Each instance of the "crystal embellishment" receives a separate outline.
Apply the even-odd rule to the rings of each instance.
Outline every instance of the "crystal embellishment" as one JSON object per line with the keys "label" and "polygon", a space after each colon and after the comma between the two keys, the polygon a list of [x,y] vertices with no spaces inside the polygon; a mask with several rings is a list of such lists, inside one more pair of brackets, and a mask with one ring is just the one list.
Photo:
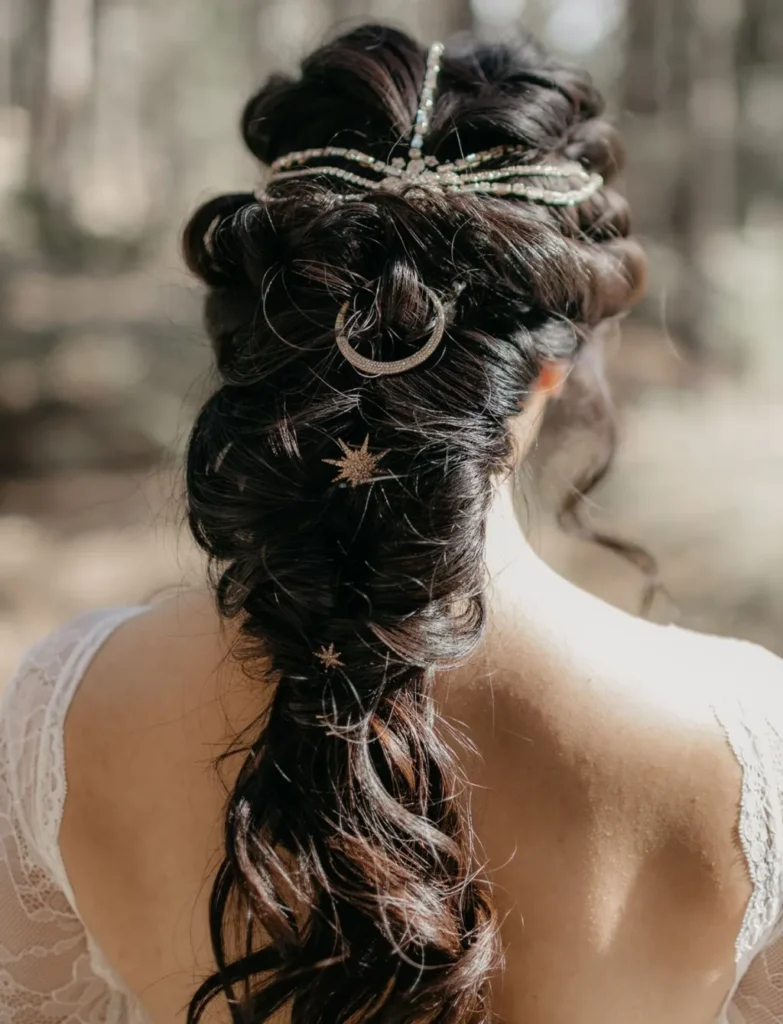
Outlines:
{"label": "crystal embellishment", "polygon": [[[443,305],[435,292],[428,288],[427,294],[435,310],[436,320],[434,329],[427,342],[411,356],[401,359],[389,361],[372,360],[359,354],[349,342],[346,332],[346,319],[351,300],[346,301],[338,312],[335,324],[336,343],[342,355],[354,368],[369,376],[383,376],[399,374],[414,368],[426,361],[438,348],[444,337],[446,325],[446,317]],[[344,442],[339,442],[345,451]],[[358,482],[369,482],[367,479]]]}
{"label": "crystal embellishment", "polygon": [[[256,193],[259,203],[285,201],[296,197],[296,193],[269,192],[267,188],[289,180],[322,178],[345,183],[351,189],[328,191],[325,195],[342,202],[361,201],[376,192],[405,192],[412,186],[442,193],[462,193],[503,197],[510,196],[559,208],[576,206],[592,198],[604,185],[603,177],[575,162],[524,164],[524,152],[512,146],[501,145],[442,164],[432,155],[423,152],[430,127],[444,46],[435,42],[428,52],[424,81],[411,131],[407,160],[398,156],[385,162],[353,148],[330,146],[286,153],[273,162],[266,189]],[[502,167],[510,159],[513,163]]]}
{"label": "crystal embellishment", "polygon": [[[420,162],[421,150],[429,130],[429,113],[434,105],[434,95],[440,70],[440,63],[444,48],[443,43],[437,42],[430,47],[428,53],[423,87],[419,98],[418,109],[415,117],[412,137],[409,152],[409,160]],[[407,166],[410,170],[411,164]]]}

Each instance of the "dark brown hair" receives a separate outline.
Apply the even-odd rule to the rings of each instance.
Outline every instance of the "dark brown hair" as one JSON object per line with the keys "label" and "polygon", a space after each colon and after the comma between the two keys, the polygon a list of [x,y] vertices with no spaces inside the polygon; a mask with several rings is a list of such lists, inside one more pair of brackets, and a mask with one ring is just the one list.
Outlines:
{"label": "dark brown hair", "polygon": [[[627,309],[642,285],[644,260],[629,232],[626,204],[609,186],[577,208],[554,209],[518,199],[425,191],[372,192],[359,201],[339,202],[329,181],[282,181],[271,189],[277,201],[242,193],[216,198],[195,213],[184,235],[187,264],[208,286],[206,315],[221,382],[198,416],[188,451],[187,478],[191,529],[214,563],[220,613],[239,617],[245,652],[274,688],[268,708],[244,750],[244,761],[226,810],[224,860],[213,886],[210,909],[216,970],[190,1002],[188,1021],[198,1021],[212,998],[224,994],[235,1021],[263,1022],[285,1004],[294,1023],[379,1021],[412,1024],[490,1021],[488,986],[501,961],[492,895],[479,863],[462,779],[432,696],[433,672],[466,659],[481,639],[485,616],[483,547],[492,476],[507,469],[512,453],[508,426],[547,359],[576,359],[596,324]],[[586,75],[555,64],[528,38],[512,46],[464,45],[446,48],[426,151],[444,160],[500,144],[513,145],[529,162],[574,160],[612,180],[622,160],[617,135],[601,117],[602,101]],[[426,51],[403,32],[369,25],[343,36],[304,59],[299,79],[272,77],[244,110],[244,141],[263,165],[292,150],[330,145],[355,147],[384,160],[404,154],[425,68]],[[426,288],[442,296],[449,321],[445,343],[423,366],[401,376],[362,378],[335,348],[334,317],[351,296],[362,326],[352,342],[376,358],[401,358],[418,346],[433,320]],[[337,439],[359,446],[369,435],[372,451],[389,449],[371,486],[334,484]],[[332,643],[343,665],[327,669],[315,654]]]}

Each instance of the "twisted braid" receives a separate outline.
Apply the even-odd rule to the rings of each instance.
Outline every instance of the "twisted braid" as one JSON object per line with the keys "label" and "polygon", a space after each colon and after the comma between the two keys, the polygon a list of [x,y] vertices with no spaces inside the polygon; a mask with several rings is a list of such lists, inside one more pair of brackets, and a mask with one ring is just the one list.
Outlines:
{"label": "twisted braid", "polygon": [[[222,380],[194,427],[188,454],[187,480],[191,529],[216,566],[216,594],[221,614],[239,617],[246,655],[265,668],[274,694],[249,743],[226,813],[224,861],[213,886],[210,911],[217,970],[194,995],[187,1019],[197,1022],[216,995],[227,995],[234,1020],[262,1022],[285,1004],[294,1023],[378,1021],[412,1024],[490,1021],[489,982],[501,963],[493,899],[475,847],[464,780],[433,698],[434,674],[464,660],[479,644],[485,622],[483,548],[492,477],[506,469],[512,454],[508,427],[547,358],[575,358],[594,324],[627,308],[642,283],[643,259],[628,234],[626,205],[610,188],[576,210],[553,210],[486,196],[373,193],[360,202],[338,204],[325,186],[291,182],[292,201],[265,205],[245,194],[220,197],[196,212],[184,236],[188,265],[210,287],[205,312]],[[585,76],[558,68],[528,40],[516,48],[474,48],[446,55],[429,144],[442,160],[502,142],[529,149],[531,159],[564,155],[611,178],[622,160],[613,130],[597,119],[601,101]],[[370,26],[343,37],[308,57],[296,82],[275,77],[248,105],[243,121],[246,143],[262,162],[303,146],[357,145],[386,159],[411,121],[424,64],[424,51],[403,33]],[[366,380],[341,357],[334,343],[335,313],[352,296],[375,358],[403,357],[430,314],[426,289],[434,289],[445,301],[448,334],[435,356],[411,374]],[[387,450],[371,483],[356,487],[334,483],[338,439],[357,447],[369,436],[371,453]],[[242,946],[232,943],[232,923],[241,922]],[[340,665],[318,659],[324,648],[337,654]]]}

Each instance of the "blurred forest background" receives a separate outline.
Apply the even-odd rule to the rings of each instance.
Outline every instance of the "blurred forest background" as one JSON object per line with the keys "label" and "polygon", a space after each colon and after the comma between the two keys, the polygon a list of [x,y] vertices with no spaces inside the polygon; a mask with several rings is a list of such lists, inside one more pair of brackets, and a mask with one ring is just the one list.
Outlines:
{"label": "blurred forest background", "polygon": [[[593,521],[639,540],[656,554],[674,603],[656,612],[700,628],[750,637],[783,653],[783,105],[783,3],[779,0],[229,0],[0,0],[0,679],[33,640],[81,607],[146,599],[172,585],[197,578],[200,567],[182,524],[180,457],[190,420],[209,383],[209,351],[200,327],[199,297],[176,253],[179,231],[193,205],[215,192],[252,187],[259,174],[239,144],[238,115],[246,97],[271,69],[294,69],[299,58],[330,31],[370,18],[408,27],[427,41],[469,29],[488,39],[507,39],[524,26],[560,55],[592,69],[625,133],[630,159],[626,184],[652,264],[649,298],[608,345],[610,372],[620,412],[622,447],[614,476],[590,502]],[[530,532],[548,558],[595,591],[630,607],[640,595],[639,575],[608,553],[562,537],[535,511]]]}

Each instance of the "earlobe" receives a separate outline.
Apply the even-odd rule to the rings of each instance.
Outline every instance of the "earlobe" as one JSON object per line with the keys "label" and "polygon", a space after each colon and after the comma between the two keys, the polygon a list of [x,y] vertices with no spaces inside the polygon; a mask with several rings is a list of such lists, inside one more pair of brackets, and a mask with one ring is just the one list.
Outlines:
{"label": "earlobe", "polygon": [[551,398],[558,397],[562,389],[565,382],[568,370],[568,364],[564,361],[551,361],[544,363],[538,377],[536,389]]}

